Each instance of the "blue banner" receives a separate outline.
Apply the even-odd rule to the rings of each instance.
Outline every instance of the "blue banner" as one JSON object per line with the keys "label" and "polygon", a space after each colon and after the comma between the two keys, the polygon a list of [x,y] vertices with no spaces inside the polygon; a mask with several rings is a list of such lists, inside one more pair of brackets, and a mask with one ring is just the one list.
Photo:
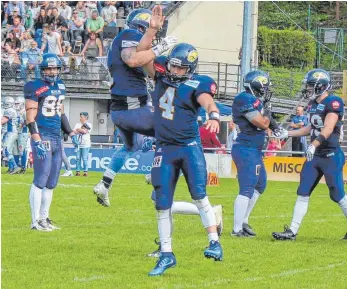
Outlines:
{"label": "blue banner", "polygon": [[[151,171],[152,163],[153,161],[154,151],[150,151],[146,153],[140,151],[136,151],[130,158],[129,157],[122,168],[119,173],[144,174],[149,174]],[[88,166],[90,171],[104,171],[109,164],[113,154],[116,152],[116,149],[110,149],[104,148],[102,149],[90,149],[88,159]],[[76,153],[74,148],[65,148],[65,152],[67,156],[70,163],[72,169],[75,170],[76,168]]]}

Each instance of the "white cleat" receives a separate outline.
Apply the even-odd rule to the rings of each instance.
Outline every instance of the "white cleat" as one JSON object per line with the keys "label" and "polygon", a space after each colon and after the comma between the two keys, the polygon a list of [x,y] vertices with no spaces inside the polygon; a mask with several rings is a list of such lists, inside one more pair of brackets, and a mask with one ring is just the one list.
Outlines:
{"label": "white cleat", "polygon": [[64,177],[68,177],[73,176],[73,175],[72,171],[66,171],[65,173],[60,176]]}
{"label": "white cleat", "polygon": [[48,218],[45,220],[41,220],[46,223],[45,224],[45,225],[52,230],[60,230],[60,227],[59,227],[55,225],[54,226],[55,222]]}
{"label": "white cleat", "polygon": [[145,179],[147,184],[151,184],[151,174],[147,174],[146,176],[145,174]]}
{"label": "white cleat", "polygon": [[53,230],[51,229],[47,226],[45,222],[39,221],[38,223],[34,224],[31,228],[31,230],[33,230],[45,232],[50,232]]}
{"label": "white cleat", "polygon": [[105,182],[101,181],[94,187],[94,194],[98,195],[97,196],[97,202],[101,204],[103,206],[108,207],[110,206],[110,202],[108,197],[108,193],[109,189],[106,188],[104,183]]}
{"label": "white cleat", "polygon": [[217,230],[218,236],[222,236],[221,235],[223,231],[223,209],[222,205],[215,205],[217,206],[213,206],[213,210],[215,214],[216,222],[217,226]]}

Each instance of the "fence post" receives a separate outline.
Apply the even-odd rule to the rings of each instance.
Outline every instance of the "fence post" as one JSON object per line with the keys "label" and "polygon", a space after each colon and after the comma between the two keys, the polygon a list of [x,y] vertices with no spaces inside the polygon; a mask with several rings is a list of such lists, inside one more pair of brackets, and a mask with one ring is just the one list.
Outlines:
{"label": "fence post", "polygon": [[294,83],[293,78],[293,72],[291,69],[290,74],[290,99],[292,99],[293,93],[293,88],[294,84],[293,81]]}
{"label": "fence post", "polygon": [[347,70],[344,70],[343,73],[343,84],[342,97],[345,102],[346,105],[347,103]]}
{"label": "fence post", "polygon": [[217,67],[217,96],[219,99],[220,95],[220,87],[219,89],[220,85],[220,62],[218,62]]}
{"label": "fence post", "polygon": [[227,83],[227,77],[228,65],[226,62],[225,67],[225,76],[224,91],[224,96],[226,99],[226,95]]}

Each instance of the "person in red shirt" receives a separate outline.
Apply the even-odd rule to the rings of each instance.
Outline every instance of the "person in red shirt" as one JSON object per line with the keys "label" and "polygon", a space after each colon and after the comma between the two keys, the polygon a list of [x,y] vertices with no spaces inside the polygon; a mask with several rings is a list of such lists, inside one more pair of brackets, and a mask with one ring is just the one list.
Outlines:
{"label": "person in red shirt", "polygon": [[206,150],[204,149],[212,148],[222,148],[222,146],[218,138],[216,133],[212,133],[208,130],[206,129],[204,125],[201,125],[199,129],[200,133],[201,142],[205,152],[209,153],[213,153],[216,151],[212,150]]}

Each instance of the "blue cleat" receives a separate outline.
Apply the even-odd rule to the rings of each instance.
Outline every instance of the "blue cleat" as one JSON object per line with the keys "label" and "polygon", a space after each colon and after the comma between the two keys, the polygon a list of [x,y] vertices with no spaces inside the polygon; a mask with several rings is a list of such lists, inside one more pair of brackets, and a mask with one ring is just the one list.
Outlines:
{"label": "blue cleat", "polygon": [[163,252],[161,253],[156,265],[152,271],[147,275],[152,276],[159,276],[161,275],[168,269],[176,266],[176,259],[173,253],[169,252]]}
{"label": "blue cleat", "polygon": [[209,247],[206,248],[204,252],[204,256],[207,258],[212,258],[216,261],[222,261],[223,257],[223,251],[221,245],[218,241],[210,241]]}

